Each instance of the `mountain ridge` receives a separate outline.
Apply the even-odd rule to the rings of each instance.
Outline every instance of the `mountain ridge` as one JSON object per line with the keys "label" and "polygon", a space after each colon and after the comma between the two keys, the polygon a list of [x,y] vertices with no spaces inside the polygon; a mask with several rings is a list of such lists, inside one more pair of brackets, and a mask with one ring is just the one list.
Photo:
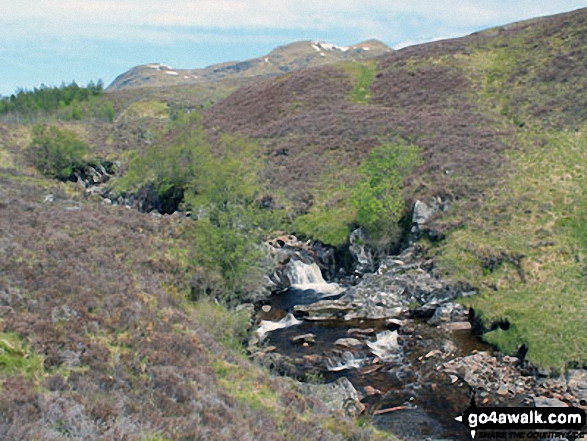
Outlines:
{"label": "mountain ridge", "polygon": [[275,76],[305,68],[344,61],[365,60],[389,53],[393,50],[379,40],[371,39],[349,46],[340,46],[324,42],[308,40],[294,42],[274,49],[266,55],[241,61],[229,61],[211,65],[203,68],[185,69],[175,69],[168,65],[160,63],[153,63],[136,66],[119,76],[108,86],[107,91],[113,91],[144,87],[167,87],[193,85],[230,79],[259,78]]}

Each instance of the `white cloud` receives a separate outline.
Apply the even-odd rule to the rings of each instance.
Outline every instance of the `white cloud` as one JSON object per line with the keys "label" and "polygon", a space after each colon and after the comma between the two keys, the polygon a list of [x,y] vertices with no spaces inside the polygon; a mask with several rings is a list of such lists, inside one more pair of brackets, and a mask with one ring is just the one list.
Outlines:
{"label": "white cloud", "polygon": [[[553,13],[580,7],[584,1],[572,0],[560,0],[556,2],[541,0],[521,0],[514,2],[507,0],[455,0],[451,1],[433,0],[373,0],[369,2],[354,0],[324,0],[313,2],[261,0],[178,0],[172,1],[148,0],[2,0],[0,7],[0,25],[14,23],[22,26],[33,25],[38,33],[45,33],[49,35],[144,39],[147,33],[155,38],[163,38],[163,33],[173,36],[174,31],[167,29],[177,27],[226,29],[311,29],[323,31],[344,28],[354,29],[356,33],[367,36],[375,34],[388,41],[398,41],[405,39],[406,17],[413,17],[421,24],[442,27],[451,35],[488,25],[506,23],[526,18]],[[146,30],[145,27],[158,27],[158,30]]]}

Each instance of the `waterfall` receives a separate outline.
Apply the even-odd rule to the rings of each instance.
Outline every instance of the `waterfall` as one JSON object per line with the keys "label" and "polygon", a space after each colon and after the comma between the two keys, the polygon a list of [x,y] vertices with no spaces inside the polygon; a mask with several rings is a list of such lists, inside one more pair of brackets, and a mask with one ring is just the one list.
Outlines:
{"label": "waterfall", "polygon": [[307,264],[299,260],[291,260],[288,264],[285,272],[290,282],[292,288],[303,290],[313,290],[322,293],[328,293],[329,295],[338,294],[344,290],[336,283],[328,283],[324,280],[317,263]]}

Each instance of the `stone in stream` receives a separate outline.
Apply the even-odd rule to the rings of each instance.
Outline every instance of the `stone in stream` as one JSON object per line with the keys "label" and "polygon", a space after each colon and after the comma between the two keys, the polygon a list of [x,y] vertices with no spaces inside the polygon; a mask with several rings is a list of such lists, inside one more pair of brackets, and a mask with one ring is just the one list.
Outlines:
{"label": "stone in stream", "polygon": [[311,344],[315,344],[316,340],[315,339],[315,335],[311,333],[301,334],[303,335],[294,336],[291,341],[295,344],[307,344],[307,345]]}
{"label": "stone in stream", "polygon": [[352,336],[361,336],[361,337],[373,335],[375,334],[375,330],[372,328],[367,328],[363,329],[359,328],[352,328],[347,330],[347,335]]}
{"label": "stone in stream", "polygon": [[339,338],[339,339],[335,341],[335,345],[338,346],[350,348],[353,347],[362,346],[363,344],[362,342],[357,339],[353,338]]}

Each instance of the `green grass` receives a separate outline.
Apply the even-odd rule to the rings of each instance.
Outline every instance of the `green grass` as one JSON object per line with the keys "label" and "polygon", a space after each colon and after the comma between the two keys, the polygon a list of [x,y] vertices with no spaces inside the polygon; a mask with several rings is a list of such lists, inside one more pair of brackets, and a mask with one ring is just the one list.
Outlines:
{"label": "green grass", "polygon": [[[465,302],[476,310],[487,324],[500,320],[509,320],[511,329],[488,332],[484,339],[511,354],[522,344],[528,344],[528,360],[538,365],[560,371],[570,362],[587,362],[587,305],[584,298],[587,287],[586,273],[587,239],[584,221],[587,217],[587,176],[583,165],[587,160],[587,135],[586,131],[572,132],[530,133],[520,130],[518,136],[520,148],[510,153],[508,159],[512,173],[502,186],[486,194],[480,212],[469,214],[466,227],[452,232],[441,248],[439,267],[452,278],[471,281],[480,287],[480,294]],[[494,270],[483,264],[492,258],[504,260]],[[510,257],[523,256],[518,267]]]}
{"label": "green grass", "polygon": [[351,94],[351,100],[356,103],[365,105],[369,104],[371,100],[370,89],[375,77],[377,70],[377,65],[375,61],[368,61],[366,62],[360,62],[346,63],[344,66],[345,71],[353,77],[354,83],[354,87]]}
{"label": "green grass", "polygon": [[34,378],[44,373],[43,358],[31,352],[24,342],[15,333],[0,333],[0,378],[6,376],[18,374],[22,375],[26,378]]}

